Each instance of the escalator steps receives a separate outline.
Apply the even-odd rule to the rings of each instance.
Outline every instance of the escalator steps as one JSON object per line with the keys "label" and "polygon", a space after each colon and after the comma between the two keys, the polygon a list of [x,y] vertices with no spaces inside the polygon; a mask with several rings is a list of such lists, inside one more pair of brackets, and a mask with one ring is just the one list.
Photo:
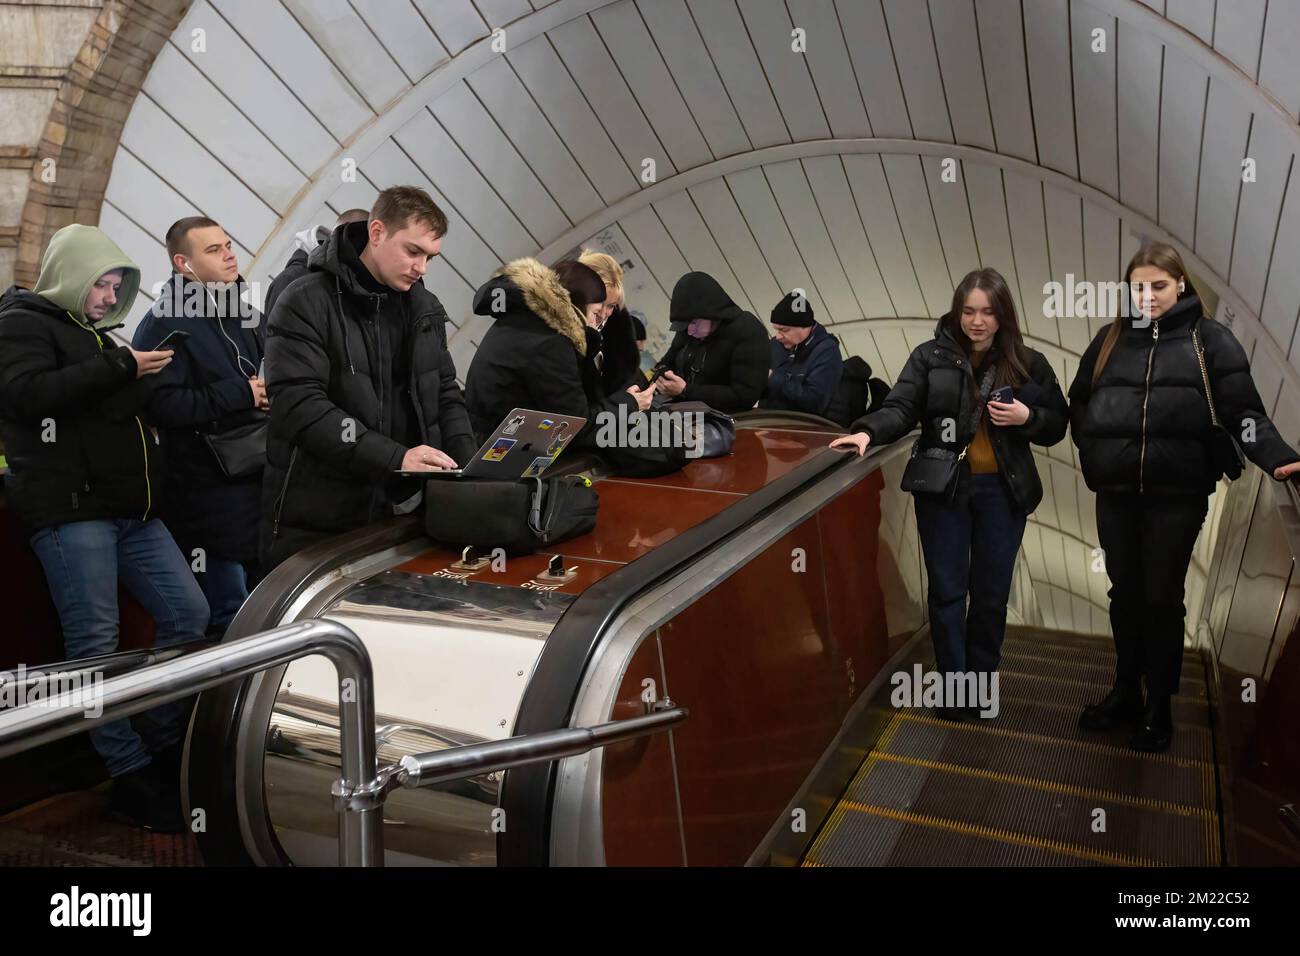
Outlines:
{"label": "escalator steps", "polygon": [[[1114,662],[1099,659],[1099,655],[1093,655],[1091,659],[1081,659],[1072,655],[1067,658],[1052,658],[1049,650],[1041,648],[1031,651],[1021,646],[1003,648],[1001,669],[1076,682],[1088,682],[1106,691],[1112,686],[1114,677]],[[1179,691],[1186,695],[1205,697],[1205,679],[1198,674],[1184,673]]]}
{"label": "escalator steps", "polygon": [[1042,865],[1217,866],[1221,855],[1213,743],[1203,664],[1196,652],[1187,652],[1181,693],[1173,700],[1175,732],[1171,748],[1163,754],[1143,754],[1128,748],[1124,729],[1095,735],[1077,729],[1079,709],[1102,698],[1112,684],[1114,654],[1109,641],[1045,634],[1043,640],[1019,630],[1006,638],[999,690],[1000,713],[994,718],[951,724],[926,709],[892,708],[887,687],[875,697],[865,716],[886,726],[805,855],[802,865]]}
{"label": "escalator steps", "polygon": [[1101,741],[1082,734],[1075,740],[1054,739],[998,727],[998,721],[953,726],[940,719],[908,713],[900,714],[900,727],[883,749],[886,753],[947,763],[1078,786],[1088,786],[1112,792],[1129,794],[1150,800],[1195,806],[1204,806],[1206,781],[1212,779],[1213,765],[1164,755],[1140,754],[1123,745]]}

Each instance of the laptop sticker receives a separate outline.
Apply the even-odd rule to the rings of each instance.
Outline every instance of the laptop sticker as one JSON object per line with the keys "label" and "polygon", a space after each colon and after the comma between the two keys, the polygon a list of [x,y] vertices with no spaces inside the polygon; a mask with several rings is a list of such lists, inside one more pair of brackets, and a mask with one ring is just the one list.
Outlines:
{"label": "laptop sticker", "polygon": [[517,440],[511,439],[499,438],[483,456],[485,461],[500,461],[504,459],[513,446],[517,445]]}
{"label": "laptop sticker", "polygon": [[538,426],[539,429],[544,431],[552,428],[554,424],[554,421],[549,419],[543,419]]}
{"label": "laptop sticker", "polygon": [[518,415],[512,419],[504,428],[502,433],[505,435],[512,435],[517,433],[519,429],[526,421],[526,416],[522,415]]}
{"label": "laptop sticker", "polygon": [[561,423],[554,438],[547,449],[547,454],[553,458],[557,456],[563,448],[563,446],[570,436],[566,435],[565,432],[569,426],[569,422],[561,422]]}
{"label": "laptop sticker", "polygon": [[523,474],[522,477],[526,478],[537,477],[551,464],[552,460],[550,457],[537,457]]}

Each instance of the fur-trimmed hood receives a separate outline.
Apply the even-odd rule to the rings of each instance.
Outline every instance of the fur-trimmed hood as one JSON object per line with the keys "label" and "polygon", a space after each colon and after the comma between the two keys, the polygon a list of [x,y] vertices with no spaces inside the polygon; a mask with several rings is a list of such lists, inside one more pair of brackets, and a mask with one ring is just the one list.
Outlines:
{"label": "fur-trimmed hood", "polygon": [[473,305],[475,314],[496,318],[527,311],[554,331],[567,337],[581,357],[587,354],[586,321],[573,303],[556,273],[536,259],[522,258],[505,265],[476,292]]}

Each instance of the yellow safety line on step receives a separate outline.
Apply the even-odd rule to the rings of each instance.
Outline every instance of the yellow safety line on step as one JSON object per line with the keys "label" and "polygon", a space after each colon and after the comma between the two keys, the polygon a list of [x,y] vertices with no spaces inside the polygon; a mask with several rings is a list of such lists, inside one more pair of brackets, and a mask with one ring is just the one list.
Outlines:
{"label": "yellow safety line on step", "polygon": [[[879,749],[888,746],[900,725],[899,715],[895,712],[890,718],[873,745],[872,749],[867,752],[867,757],[856,771],[847,789],[849,791],[861,783],[875,766],[871,758]],[[810,862],[810,858],[816,854],[821,846],[833,836],[844,817],[843,799],[839,799],[835,804],[819,832],[805,853],[801,866],[820,865]]]}
{"label": "yellow safety line on step", "polygon": [[[999,702],[1003,705],[1010,703],[1025,704],[1052,710],[1069,711],[1077,714],[1081,708],[1074,703],[1052,701],[1035,698],[1004,694],[999,697]],[[1211,734],[1211,730],[1207,727],[1179,722],[1175,722],[1173,726],[1178,733],[1197,734],[1208,738]]]}
{"label": "yellow safety line on step", "polygon": [[904,823],[920,825],[964,835],[979,837],[1007,844],[1045,850],[1087,861],[1120,866],[1161,866],[1166,864],[1133,855],[1095,850],[1077,844],[1041,838],[1017,832],[881,807],[844,800],[844,804],[851,810]]}
{"label": "yellow safety line on step", "polygon": [[[1003,677],[1009,676],[1022,677],[1037,681],[1075,686],[1106,689],[1104,685],[1093,682],[1030,673],[1000,668],[998,673]],[[1199,704],[1207,704],[1207,698],[1181,694],[1174,694],[1174,699],[1184,700]]]}
{"label": "yellow safety line on step", "polygon": [[889,753],[872,754],[873,759],[1029,788],[1046,792],[1058,793],[1089,799],[1102,800],[1183,817],[1217,818],[1212,810],[1138,796],[1123,794],[1108,790],[1074,785],[1038,778]]}
{"label": "yellow safety line on step", "polygon": [[[1053,664],[1059,666],[1099,670],[1114,671],[1114,666],[1110,664],[1099,665],[1081,661],[1069,660],[1064,660],[1058,657],[1044,656],[1003,650],[1000,655],[1002,660],[1010,659],[1023,660]],[[1197,676],[1185,675],[1181,679],[1196,684],[1204,685],[1204,679]]]}
{"label": "yellow safety line on step", "polygon": [[1017,731],[988,725],[989,721],[981,720],[979,725],[971,723],[960,723],[946,720],[923,713],[914,713],[905,708],[897,708],[900,719],[946,728],[953,731],[971,733],[984,733],[1013,739],[1044,743],[1126,758],[1167,764],[1184,769],[1202,770],[1208,765],[1205,761],[1173,756],[1166,753],[1148,753],[1108,744]]}

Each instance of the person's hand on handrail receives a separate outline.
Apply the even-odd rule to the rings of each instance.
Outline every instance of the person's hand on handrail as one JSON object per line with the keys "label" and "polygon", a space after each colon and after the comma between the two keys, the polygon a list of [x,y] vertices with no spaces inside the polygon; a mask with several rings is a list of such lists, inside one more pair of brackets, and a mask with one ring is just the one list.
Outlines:
{"label": "person's hand on handrail", "polygon": [[871,440],[869,435],[864,432],[857,432],[833,440],[828,446],[832,449],[847,449],[852,448],[856,450],[859,457],[863,456]]}

